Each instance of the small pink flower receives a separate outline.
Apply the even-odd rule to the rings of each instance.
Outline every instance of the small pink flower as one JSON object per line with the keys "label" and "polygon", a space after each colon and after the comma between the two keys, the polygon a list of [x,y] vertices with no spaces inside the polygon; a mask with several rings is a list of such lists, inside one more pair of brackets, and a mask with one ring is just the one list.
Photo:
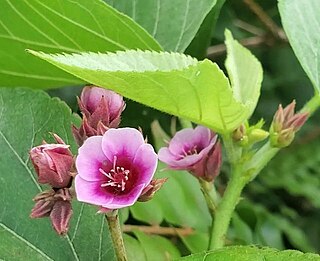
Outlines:
{"label": "small pink flower", "polygon": [[215,177],[219,174],[222,159],[221,158],[221,146],[217,139],[217,135],[209,129],[202,126],[198,126],[194,129],[188,128],[177,132],[170,142],[168,147],[161,148],[158,154],[160,160],[167,164],[170,169],[181,170],[187,170],[195,176],[203,179],[207,181],[213,181]]}
{"label": "small pink flower", "polygon": [[82,145],[84,140],[89,137],[97,135],[102,135],[110,128],[117,128],[120,122],[121,114],[125,107],[125,102],[123,101],[123,97],[112,91],[103,88],[92,86],[86,86],[83,90],[80,97],[78,100],[79,107],[83,115],[83,120],[79,129],[73,126],[72,130],[75,137],[79,145]]}
{"label": "small pink flower", "polygon": [[[70,183],[71,179],[70,171],[73,165],[73,158],[72,154],[69,149],[69,145],[64,144],[45,144],[35,147],[30,150],[30,157],[36,171],[38,178],[39,183],[44,184],[48,184],[55,188],[61,188],[66,187]],[[54,136],[57,141],[61,143],[64,142],[58,136]]]}
{"label": "small pink flower", "polygon": [[79,149],[79,154],[76,160],[76,165],[78,173],[75,179],[75,187],[78,200],[84,202],[96,205],[101,206],[105,209],[117,209],[133,205],[138,199],[145,187],[149,185],[155,172],[157,165],[157,155],[150,144],[146,144],[142,135],[138,130],[130,128],[121,128],[117,129],[110,129],[102,136],[94,136],[87,139]]}

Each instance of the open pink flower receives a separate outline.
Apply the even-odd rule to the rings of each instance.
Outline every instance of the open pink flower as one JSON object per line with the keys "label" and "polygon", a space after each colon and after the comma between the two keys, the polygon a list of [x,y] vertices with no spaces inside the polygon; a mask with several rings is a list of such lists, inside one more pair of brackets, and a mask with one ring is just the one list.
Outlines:
{"label": "open pink flower", "polygon": [[182,170],[186,170],[190,172],[195,176],[203,179],[207,181],[211,181],[219,174],[221,163],[221,146],[217,139],[217,135],[209,129],[202,126],[197,126],[195,129],[187,128],[177,132],[170,142],[168,147],[161,148],[158,154],[160,160],[167,164],[170,169]]}
{"label": "open pink flower", "polygon": [[107,209],[117,209],[133,205],[138,199],[145,187],[149,185],[155,172],[157,165],[157,155],[150,144],[146,144],[142,135],[138,130],[131,128],[121,128],[117,129],[110,129],[102,136],[95,136],[88,138],[80,148],[76,163],[78,174],[75,179],[75,187],[78,200],[100,206]]}

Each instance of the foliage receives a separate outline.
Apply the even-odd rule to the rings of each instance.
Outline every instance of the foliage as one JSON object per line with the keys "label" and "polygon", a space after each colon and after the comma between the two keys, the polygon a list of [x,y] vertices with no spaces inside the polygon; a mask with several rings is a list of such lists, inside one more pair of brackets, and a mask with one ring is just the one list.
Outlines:
{"label": "foliage", "polygon": [[[283,26],[294,54],[287,43],[273,34],[260,18],[256,18],[243,2],[254,1],[219,0],[189,1],[147,1],[105,0],[110,6],[99,0],[88,1],[80,0],[73,1],[5,0],[0,5],[0,71],[2,87],[17,87],[24,86],[39,89],[91,83],[115,90],[128,98],[167,113],[203,124],[225,135],[229,133],[250,117],[252,122],[264,117],[268,126],[279,103],[288,104],[294,97],[299,107],[311,97],[312,91],[307,75],[318,93],[319,88],[319,15],[319,1],[279,0],[279,9]],[[151,201],[137,204],[120,212],[122,224],[146,225],[158,228],[172,228],[176,232],[165,236],[149,235],[134,229],[126,233],[124,238],[129,260],[168,260],[191,254],[180,260],[230,260],[270,259],[275,260],[318,260],[319,256],[286,249],[297,249],[307,253],[320,251],[319,238],[319,162],[318,119],[316,114],[294,146],[280,152],[255,181],[251,182],[244,191],[244,196],[233,215],[226,241],[230,245],[238,245],[204,253],[208,244],[211,219],[197,180],[186,172],[166,170],[164,164],[159,164],[156,177],[169,177],[167,182]],[[48,220],[30,220],[29,215],[33,204],[31,198],[47,187],[38,185],[28,157],[28,151],[44,139],[52,141],[48,132],[56,132],[71,146],[75,155],[77,149],[71,136],[70,125],[79,123],[79,118],[73,114],[65,103],[56,98],[51,98],[42,91],[18,88],[1,88],[0,93],[0,185],[0,260],[114,260],[114,252],[103,216],[96,215],[95,207],[73,202],[74,214],[68,235],[62,239],[55,235]],[[179,125],[170,124],[170,117],[128,100],[127,112],[123,114],[123,123],[148,128],[155,119],[160,118],[162,128],[173,135]],[[152,125],[153,136],[148,135],[158,150],[170,138],[155,121]],[[280,26],[280,18],[275,1],[256,1],[265,12]],[[230,166],[225,162],[223,172],[215,182],[219,195],[224,193]],[[246,44],[252,38],[262,41],[249,51],[239,43]],[[60,89],[64,100],[71,89]],[[24,49],[29,49],[41,59],[27,53]],[[179,230],[193,232],[188,235],[179,234]],[[226,48],[220,46],[226,35]],[[207,45],[213,45],[206,55]],[[262,67],[264,79],[261,89]],[[305,71],[300,68],[299,61]]]}

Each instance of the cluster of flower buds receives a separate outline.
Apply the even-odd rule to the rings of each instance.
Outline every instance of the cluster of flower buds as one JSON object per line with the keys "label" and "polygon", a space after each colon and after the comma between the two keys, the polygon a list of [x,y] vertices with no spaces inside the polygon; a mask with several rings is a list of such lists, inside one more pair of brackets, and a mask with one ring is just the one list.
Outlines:
{"label": "cluster of flower buds", "polygon": [[294,138],[295,134],[303,125],[306,121],[309,115],[308,113],[295,113],[295,101],[293,101],[283,109],[282,105],[280,103],[279,107],[274,116],[272,124],[270,128],[270,142],[272,146],[281,148],[290,145]]}
{"label": "cluster of flower buds", "polygon": [[72,131],[75,138],[80,147],[88,137],[99,135],[103,135],[109,128],[118,128],[121,118],[121,114],[125,107],[125,103],[122,96],[112,91],[94,86],[86,86],[82,91],[80,98],[78,98],[78,102],[80,110],[83,116],[82,122],[80,127],[72,126]]}
{"label": "cluster of flower buds", "polygon": [[50,217],[52,225],[59,235],[63,235],[67,233],[72,212],[71,200],[72,198],[70,190],[72,180],[74,161],[73,156],[69,148],[59,136],[53,133],[54,138],[58,144],[48,144],[44,141],[42,145],[32,148],[30,152],[30,157],[34,167],[38,176],[38,182],[41,184],[47,184],[51,186],[51,190],[43,191],[34,198],[35,205],[31,212],[31,217],[34,218]]}
{"label": "cluster of flower buds", "polygon": [[256,143],[257,143],[264,140],[269,136],[268,132],[262,129],[264,122],[265,121],[261,120],[256,124],[251,126],[250,127],[248,122],[242,124],[233,132],[232,137],[235,142],[242,147],[249,147]]}
{"label": "cluster of flower buds", "polygon": [[211,183],[219,173],[222,161],[221,145],[216,134],[206,127],[198,126],[194,129],[188,128],[178,131],[169,143],[168,147],[161,148],[158,154],[161,161],[167,164],[170,169],[181,170],[186,170],[196,177]]}

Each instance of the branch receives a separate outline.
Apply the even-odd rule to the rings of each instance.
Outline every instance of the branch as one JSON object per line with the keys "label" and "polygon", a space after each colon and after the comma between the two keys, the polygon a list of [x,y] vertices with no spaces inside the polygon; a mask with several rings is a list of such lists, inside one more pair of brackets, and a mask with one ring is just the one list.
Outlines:
{"label": "branch", "polygon": [[170,227],[150,226],[149,226],[129,225],[124,225],[123,228],[123,232],[132,232],[136,230],[149,234],[165,235],[172,236],[186,236],[190,235],[194,233],[194,230],[191,228],[180,228]]}
{"label": "branch", "polygon": [[287,38],[282,28],[279,27],[270,17],[261,7],[261,6],[257,4],[254,0],[243,0],[243,1],[250,9],[260,20],[264,25],[272,34],[274,37],[275,38],[283,41],[287,41]]}
{"label": "branch", "polygon": [[[247,38],[238,41],[244,46],[249,47],[257,47],[263,44],[268,44],[268,40],[266,37],[266,35],[261,35],[263,36],[255,36]],[[208,48],[207,51],[207,57],[210,59],[214,57],[214,56],[218,56],[225,53],[226,52],[226,48],[225,44],[218,44],[220,45],[215,45]]]}

